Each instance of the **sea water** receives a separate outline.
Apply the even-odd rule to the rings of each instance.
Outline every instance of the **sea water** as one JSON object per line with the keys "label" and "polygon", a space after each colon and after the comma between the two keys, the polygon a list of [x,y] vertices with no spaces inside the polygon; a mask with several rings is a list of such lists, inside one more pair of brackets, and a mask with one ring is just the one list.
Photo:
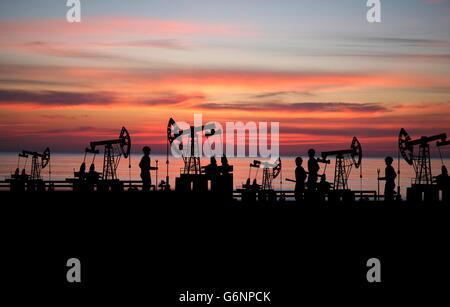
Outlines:
{"label": "sea water", "polygon": [[[384,158],[364,158],[362,164],[358,170],[353,166],[348,184],[352,190],[367,190],[378,191],[377,170],[380,169],[380,176],[384,176]],[[49,170],[51,170],[51,180],[63,180],[74,177],[74,172],[78,170],[84,158],[84,154],[52,153],[51,162],[42,172],[43,180],[49,180]],[[255,179],[261,184],[262,180],[262,169],[250,169],[250,164],[255,158],[230,158],[229,163],[234,166],[234,188],[241,188],[248,178]],[[18,166],[18,155],[14,153],[0,153],[0,181],[10,177],[17,167],[21,169],[25,166],[29,174],[31,159],[20,159]],[[294,189],[294,183],[286,181],[286,179],[295,179],[295,157],[285,156],[282,160],[282,173],[274,180],[273,185],[276,190],[284,190],[288,191]],[[140,180],[140,170],[138,165],[141,155],[137,154],[132,154],[129,159],[122,158],[118,168],[118,177],[123,180]],[[153,182],[165,180],[167,173],[165,155],[151,155],[151,162],[153,167],[158,163],[159,171],[152,171],[152,178]],[[406,197],[406,188],[411,186],[411,181],[414,176],[414,168],[401,160],[400,165],[401,175],[400,179],[401,193]],[[175,178],[179,175],[183,165],[182,159],[169,157],[169,173],[170,183],[173,188]],[[334,161],[332,160],[325,170],[325,165],[321,164],[320,174],[326,171],[327,181],[332,183],[334,178]],[[440,159],[432,159],[432,168],[433,176],[440,174],[442,163]],[[95,159],[96,170],[101,171],[103,160],[103,156],[99,155]],[[92,162],[92,157],[86,157],[86,164],[87,169]],[[209,164],[209,158],[202,158],[202,166]],[[450,159],[444,159],[444,164],[450,168]],[[384,182],[380,182],[380,189],[383,194]],[[307,170],[307,160],[305,156],[304,166]],[[397,160],[393,167],[397,169]]]}

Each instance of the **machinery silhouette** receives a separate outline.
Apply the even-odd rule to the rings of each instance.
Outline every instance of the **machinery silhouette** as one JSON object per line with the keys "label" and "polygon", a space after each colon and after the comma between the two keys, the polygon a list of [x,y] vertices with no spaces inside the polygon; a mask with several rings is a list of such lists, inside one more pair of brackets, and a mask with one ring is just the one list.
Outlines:
{"label": "machinery silhouette", "polygon": [[449,146],[450,144],[450,140],[447,140],[443,141],[438,141],[436,144],[437,148],[438,148],[441,161],[442,164],[444,164],[444,163],[441,150],[442,147]]}
{"label": "machinery silhouette", "polygon": [[[208,190],[208,179],[202,171],[199,146],[199,134],[203,134],[207,138],[222,132],[220,131],[216,131],[214,124],[203,126],[189,126],[188,131],[184,131],[175,121],[173,118],[170,118],[168,123],[167,132],[167,165],[169,165],[169,146],[171,146],[178,149],[181,154],[184,163],[184,167],[180,170],[180,177],[177,177],[175,183],[175,190],[184,192],[191,191],[201,192]],[[169,183],[168,166],[167,167],[166,185]],[[184,144],[187,144],[186,149]]]}
{"label": "machinery silhouette", "polygon": [[[50,162],[50,149],[47,147],[42,153],[31,151],[24,150],[18,154],[18,159],[17,168],[15,172],[12,176],[11,190],[15,190],[17,191],[24,190],[25,186],[28,191],[45,191],[45,184],[42,178],[41,174],[42,170],[48,166]],[[31,158],[30,172],[28,175],[26,172],[27,163],[30,156]],[[20,174],[21,164],[21,159],[26,159],[23,166]],[[50,180],[51,173],[50,166],[49,169],[49,178]]]}
{"label": "machinery silhouette", "polygon": [[[413,140],[409,135],[403,127],[400,131],[398,140],[399,150],[400,154],[408,164],[413,166],[416,175],[414,182],[416,184],[432,184],[432,176],[430,152],[430,148],[429,144],[432,142],[439,141],[444,142],[448,136],[444,133],[432,136],[423,136],[417,139]],[[417,155],[414,154],[414,146],[419,145],[419,151]]]}
{"label": "machinery silhouette", "polygon": [[[169,164],[170,150],[178,152],[183,161],[179,177],[175,178],[175,198],[186,192],[196,192],[202,199],[217,200],[232,200],[240,197],[245,202],[270,202],[283,201],[286,196],[292,199],[293,191],[284,192],[281,185],[280,191],[275,191],[273,184],[276,178],[282,178],[282,163],[280,157],[267,163],[256,159],[249,166],[249,175],[246,183],[234,191],[233,180],[233,166],[228,164],[227,156],[220,157],[221,165],[217,163],[219,157],[211,157],[210,165],[202,166],[200,146],[210,142],[212,136],[222,136],[222,131],[213,124],[195,127],[187,124],[180,125],[171,117],[167,125],[166,178],[156,185],[162,190],[170,192]],[[16,172],[0,186],[15,191],[40,191],[51,190],[61,188],[85,191],[124,191],[124,183],[129,182],[129,191],[137,191],[141,181],[132,181],[130,156],[131,148],[131,136],[123,126],[117,138],[90,142],[84,153],[84,157],[79,170],[73,174],[75,178],[69,178],[64,181],[51,181],[50,151],[47,147],[43,153],[23,150],[19,154]],[[401,157],[414,168],[415,175],[407,189],[407,202],[437,202],[450,200],[448,172],[440,149],[450,145],[446,133],[412,139],[403,127],[398,136],[398,145],[397,196],[400,201],[400,163]],[[305,202],[315,203],[324,201],[333,202],[353,202],[358,198],[363,201],[371,199],[377,201],[380,189],[378,182],[378,191],[362,190],[362,167],[363,149],[357,137],[353,137],[349,148],[321,152],[319,158],[312,157],[314,162],[325,163],[322,175],[314,173],[311,180],[322,178],[314,188],[307,186],[303,194]],[[440,175],[433,177],[431,161],[430,146],[435,143],[441,158],[442,166]],[[361,186],[360,191],[351,191],[349,187],[349,178],[354,167],[360,170]],[[118,177],[117,171],[122,158],[128,159],[129,181],[121,181]],[[331,157],[335,157],[334,180],[332,184],[326,181],[327,166],[331,163]],[[103,151],[102,171],[96,172],[95,157]],[[42,172],[46,167],[49,171],[49,181],[43,181]],[[85,167],[88,154],[93,156],[90,167]],[[155,197],[173,197],[168,194],[154,193]],[[262,181],[257,180],[260,170],[262,170]],[[378,178],[380,181],[380,170],[378,170]],[[31,162],[27,172],[29,158]],[[256,175],[251,175],[256,168]]]}
{"label": "machinery silhouette", "polygon": [[[123,190],[123,183],[118,178],[117,171],[122,155],[125,159],[129,157],[131,149],[131,138],[129,133],[125,127],[122,128],[117,139],[113,139],[91,142],[89,146],[85,150],[84,158],[79,172],[75,172],[75,177],[78,178],[78,185],[74,184],[74,189],[83,188],[85,187],[85,183],[89,186],[88,189],[92,190],[94,185],[97,185],[97,190]],[[95,172],[95,156],[100,153],[99,147],[103,147],[103,158],[102,173]],[[93,154],[92,162],[90,168],[89,173],[84,172],[86,168],[85,163],[87,153]],[[131,168],[131,162],[129,162],[129,168]]]}
{"label": "machinery silhouette", "polygon": [[49,164],[50,160],[50,150],[47,146],[43,153],[33,152],[24,150],[20,153],[19,154],[19,160],[20,158],[24,158],[28,159],[30,155],[32,160],[31,164],[30,179],[31,180],[42,180],[41,173],[42,169],[43,169]]}
{"label": "machinery silhouette", "polygon": [[[423,136],[417,139],[412,139],[405,129],[401,128],[398,139],[399,157],[400,161],[400,154],[406,162],[414,168],[415,176],[411,187],[407,189],[407,199],[424,200],[436,200],[438,197],[438,189],[433,185],[433,181],[430,152],[430,143],[440,141],[442,145],[446,141],[447,135],[443,133],[431,136]],[[418,146],[418,154],[415,153],[415,146]],[[400,173],[400,168],[398,172]]]}
{"label": "machinery silhouette", "polygon": [[[162,181],[159,185],[159,187],[163,190],[170,190],[169,166],[170,147],[182,134],[182,133],[173,118],[170,118],[168,122],[167,129],[167,133],[166,154],[166,182]],[[178,148],[179,150],[183,150],[183,148],[182,143],[178,143]]]}
{"label": "machinery silhouette", "polygon": [[[326,158],[332,156],[336,156],[335,165],[333,188],[335,190],[348,190],[348,179],[351,173],[352,168],[354,165],[356,169],[360,168],[362,161],[362,147],[358,139],[354,137],[350,145],[349,149],[331,151],[321,152],[321,159],[318,159],[318,162],[324,163],[327,165],[332,162]],[[324,175],[326,171],[326,167],[324,173]]]}
{"label": "machinery silhouette", "polygon": [[254,160],[250,165],[250,174],[252,168],[260,169],[262,168],[263,170],[261,190],[267,191],[272,190],[273,190],[273,180],[277,178],[281,171],[282,167],[281,159],[279,158],[278,158],[275,163],[266,162],[262,162],[258,160]]}
{"label": "machinery silhouette", "polygon": [[[280,174],[282,169],[282,165],[281,158],[279,158],[274,162],[263,162],[258,160],[254,160],[249,166],[249,176],[247,182],[243,187],[247,194],[246,196],[249,201],[254,201],[253,198],[256,197],[256,192],[258,195],[258,200],[263,201],[276,201],[276,193],[273,188],[273,180],[277,178]],[[262,184],[260,185],[257,184],[257,177],[260,169],[264,170],[263,171],[262,178]],[[253,184],[249,184],[252,177],[252,168],[257,170],[253,180]]]}
{"label": "machinery silhouette", "polygon": [[95,155],[99,153],[98,147],[104,146],[104,154],[102,176],[103,180],[117,180],[117,168],[119,164],[121,157],[128,158],[131,148],[131,138],[128,132],[125,127],[122,127],[118,138],[109,140],[97,141],[91,142],[89,147],[85,149],[85,153],[91,153]]}
{"label": "machinery silhouette", "polygon": [[[340,150],[326,151],[321,153],[321,158],[318,158],[317,161],[326,164],[322,175],[318,175],[321,177],[321,181],[318,186],[319,187],[318,194],[320,195],[314,195],[314,191],[308,191],[309,194],[313,193],[313,194],[307,196],[324,201],[325,196],[324,193],[328,193],[328,199],[336,201],[354,201],[354,195],[348,186],[348,182],[353,166],[361,171],[360,174],[361,184],[362,186],[362,173],[361,169],[362,161],[362,147],[357,137],[353,137],[352,141],[349,148]],[[326,175],[327,167],[331,162],[328,158],[333,156],[335,157],[335,165],[333,186],[332,184],[331,188],[320,188],[331,185],[325,181]],[[361,192],[362,194],[362,187]]]}

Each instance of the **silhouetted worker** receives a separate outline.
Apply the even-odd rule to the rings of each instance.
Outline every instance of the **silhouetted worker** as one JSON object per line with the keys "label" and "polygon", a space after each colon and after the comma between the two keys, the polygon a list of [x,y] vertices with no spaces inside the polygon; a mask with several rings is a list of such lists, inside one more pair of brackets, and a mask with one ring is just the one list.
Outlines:
{"label": "silhouetted worker", "polygon": [[21,176],[20,174],[20,179],[25,182],[27,181],[29,176],[27,175],[25,169],[22,169]]}
{"label": "silhouetted worker", "polygon": [[204,167],[206,177],[211,181],[211,191],[216,191],[217,189],[217,185],[219,172],[217,162],[215,157],[214,156],[210,158],[210,164]]}
{"label": "silhouetted worker", "polygon": [[242,192],[242,200],[245,204],[246,203],[252,204],[256,202],[256,195],[257,187],[256,178],[253,182],[253,186],[251,183],[251,179],[249,177],[244,185],[243,183],[243,188],[246,190]]}
{"label": "silhouetted worker", "polygon": [[210,160],[210,164],[206,166],[205,167],[205,174],[208,176],[217,176],[218,172],[218,167],[217,162],[215,157],[211,157]]}
{"label": "silhouetted worker", "polygon": [[315,157],[315,150],[313,149],[309,149],[308,152],[309,159],[308,162],[308,175],[307,186],[310,191],[316,191],[317,187],[317,185],[318,173],[320,168],[316,158]]}
{"label": "silhouetted worker", "polygon": [[17,167],[13,175],[12,176],[11,186],[11,191],[23,192],[25,187],[24,188],[24,184],[21,179],[20,173],[20,169],[18,168]]}
{"label": "silhouetted worker", "polygon": [[79,173],[80,177],[83,176],[83,178],[86,172],[86,164],[84,161],[80,166]]}
{"label": "silhouetted worker", "polygon": [[167,183],[163,180],[161,180],[160,184],[158,186],[161,192],[162,191],[170,191],[170,185],[166,184]]}
{"label": "silhouetted worker", "polygon": [[224,154],[221,158],[221,166],[219,167],[218,186],[219,188],[220,186],[219,193],[222,195],[219,197],[225,198],[232,199],[233,195],[233,168],[229,163],[227,158]]}
{"label": "silhouetted worker", "polygon": [[28,190],[32,190],[32,185],[28,183],[29,176],[26,173],[25,169],[22,169],[21,173],[19,178],[20,178],[21,185],[21,189],[25,190],[25,187]]}
{"label": "silhouetted worker", "polygon": [[395,190],[396,185],[395,184],[395,180],[397,176],[395,170],[392,165],[393,161],[392,157],[389,156],[385,158],[386,167],[385,170],[385,177],[382,177],[378,179],[386,181],[385,186],[384,195],[385,193],[385,201],[392,201],[394,200]]}
{"label": "silhouetted worker", "polygon": [[75,173],[75,177],[78,177],[79,178],[80,182],[84,181],[84,180],[86,177],[86,164],[84,161],[80,166],[79,172]]}
{"label": "silhouetted worker", "polygon": [[95,171],[95,164],[93,163],[91,163],[88,174],[84,175],[86,178],[86,187],[88,191],[94,191],[95,189],[95,184],[97,184],[99,177],[99,173]]}
{"label": "silhouetted worker", "polygon": [[155,167],[151,167],[151,157],[150,159],[151,148],[147,146],[144,146],[143,149],[144,156],[142,158],[139,164],[141,171],[140,175],[143,183],[143,191],[149,191],[151,187],[151,179],[150,170],[154,170],[158,169]]}
{"label": "silhouetted worker", "polygon": [[151,174],[150,176],[151,162],[150,154],[151,150],[150,147],[144,145],[143,150],[144,155],[141,159],[139,166],[141,170],[140,176],[142,180],[143,186],[143,191],[149,191],[151,186]]}
{"label": "silhouetted worker", "polygon": [[252,189],[257,190],[259,190],[260,186],[261,185],[257,184],[257,180],[256,177],[253,181],[252,186],[251,185]]}
{"label": "silhouetted worker", "polygon": [[85,190],[86,186],[86,184],[85,179],[87,178],[86,171],[86,164],[87,163],[83,162],[82,163],[80,166],[79,171],[74,173],[74,177],[79,179],[76,181],[78,182],[74,182],[74,188],[81,191]]}
{"label": "silhouetted worker", "polygon": [[89,165],[89,175],[95,178],[96,179],[98,179],[99,175],[95,170],[95,164],[93,163],[92,162],[90,167]]}
{"label": "silhouetted worker", "polygon": [[326,180],[326,176],[324,173],[321,177],[320,181],[318,184],[318,189],[320,196],[320,200],[324,201],[325,199],[326,193],[327,195],[330,191],[331,189],[331,184],[327,181]]}
{"label": "silhouetted worker", "polygon": [[251,183],[250,185],[251,180],[249,177],[246,182],[243,186],[243,188],[248,189],[252,188],[251,187]]}
{"label": "silhouetted worker", "polygon": [[231,166],[229,165],[227,157],[224,154],[221,158],[221,171],[222,175],[229,175],[227,174],[231,173]]}
{"label": "silhouetted worker", "polygon": [[295,188],[295,198],[297,202],[301,201],[303,197],[303,195],[305,188],[305,182],[307,177],[306,172],[302,166],[303,160],[301,157],[297,157],[295,161],[296,165],[295,174],[296,181]]}

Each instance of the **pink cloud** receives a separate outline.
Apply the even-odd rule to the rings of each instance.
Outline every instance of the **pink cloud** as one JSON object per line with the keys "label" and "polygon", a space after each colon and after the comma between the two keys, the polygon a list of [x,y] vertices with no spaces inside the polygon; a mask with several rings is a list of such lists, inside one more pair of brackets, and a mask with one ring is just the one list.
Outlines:
{"label": "pink cloud", "polygon": [[[73,83],[82,83],[88,80],[95,80],[91,87],[99,91],[110,91],[112,87],[118,93],[133,93],[133,96],[145,94],[172,91],[186,93],[192,93],[200,90],[207,95],[233,90],[237,93],[255,93],[275,91],[305,91],[309,92],[345,89],[358,89],[378,87],[388,89],[404,88],[423,89],[447,88],[450,80],[447,76],[426,76],[418,74],[366,73],[323,73],[303,71],[295,73],[291,72],[231,70],[215,70],[201,69],[195,70],[182,68],[176,69],[137,69],[69,67],[57,67],[39,66],[27,67],[14,65],[0,67],[0,73],[6,75],[11,79],[42,80],[45,76],[47,82],[67,82],[68,86]],[[47,73],[44,77],[42,71]]]}

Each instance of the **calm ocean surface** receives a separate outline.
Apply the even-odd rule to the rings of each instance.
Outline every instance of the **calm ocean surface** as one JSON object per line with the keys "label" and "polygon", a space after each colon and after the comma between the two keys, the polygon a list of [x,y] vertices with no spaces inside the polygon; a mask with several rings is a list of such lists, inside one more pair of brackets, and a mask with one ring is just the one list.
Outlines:
{"label": "calm ocean surface", "polygon": [[[369,158],[363,160],[362,167],[362,173],[363,177],[361,183],[360,176],[360,169],[353,168],[349,182],[350,189],[359,190],[362,182],[362,190],[377,190],[377,169],[381,169],[381,175],[383,175],[385,166],[383,158]],[[73,172],[79,169],[80,165],[83,160],[84,154],[52,153],[51,162],[51,176],[52,180],[63,180],[73,177]],[[275,189],[293,190],[294,184],[285,180],[286,178],[295,179],[294,171],[295,167],[295,157],[282,157],[283,170],[282,173],[274,182]],[[249,176],[249,165],[253,158],[233,158],[229,160],[230,164],[234,166],[234,182],[235,188],[241,186]],[[0,181],[9,178],[16,168],[18,162],[18,158],[17,154],[9,153],[0,153]],[[411,185],[411,180],[414,176],[413,168],[402,161],[401,164],[401,181],[402,195],[405,195],[406,187]],[[179,175],[180,170],[183,166],[182,159],[170,158],[170,166],[169,170],[170,182],[173,187],[174,184],[174,178]],[[165,156],[161,155],[152,155],[152,166],[156,166],[156,159],[159,162],[158,181],[165,178],[166,174]],[[140,171],[138,166],[141,155],[131,155],[131,180],[140,180],[139,175]],[[129,180],[130,177],[128,165],[129,159],[122,159],[119,166],[118,175],[121,180]],[[432,159],[433,176],[440,174],[441,163],[441,159]],[[332,182],[334,175],[334,160],[327,168],[327,180]],[[262,169],[257,173],[255,169],[252,169],[251,174],[252,181],[256,176],[259,184],[262,180]],[[103,157],[99,155],[95,160],[97,172],[101,170]],[[49,177],[48,168],[43,170],[43,176],[46,181]],[[206,157],[202,161],[202,165],[207,165],[210,161]],[[29,159],[26,167],[29,174],[31,159]],[[91,162],[91,158],[89,156],[86,160],[88,168]],[[450,160],[447,159],[443,162],[450,168]],[[21,159],[20,169],[24,167],[25,160]],[[156,179],[156,172],[152,172],[152,181]],[[321,164],[321,174],[325,165]],[[283,180],[281,185],[280,180],[281,175]],[[381,185],[381,191],[383,191],[383,185]],[[306,170],[306,160],[304,166]],[[396,169],[397,161],[394,166]]]}

